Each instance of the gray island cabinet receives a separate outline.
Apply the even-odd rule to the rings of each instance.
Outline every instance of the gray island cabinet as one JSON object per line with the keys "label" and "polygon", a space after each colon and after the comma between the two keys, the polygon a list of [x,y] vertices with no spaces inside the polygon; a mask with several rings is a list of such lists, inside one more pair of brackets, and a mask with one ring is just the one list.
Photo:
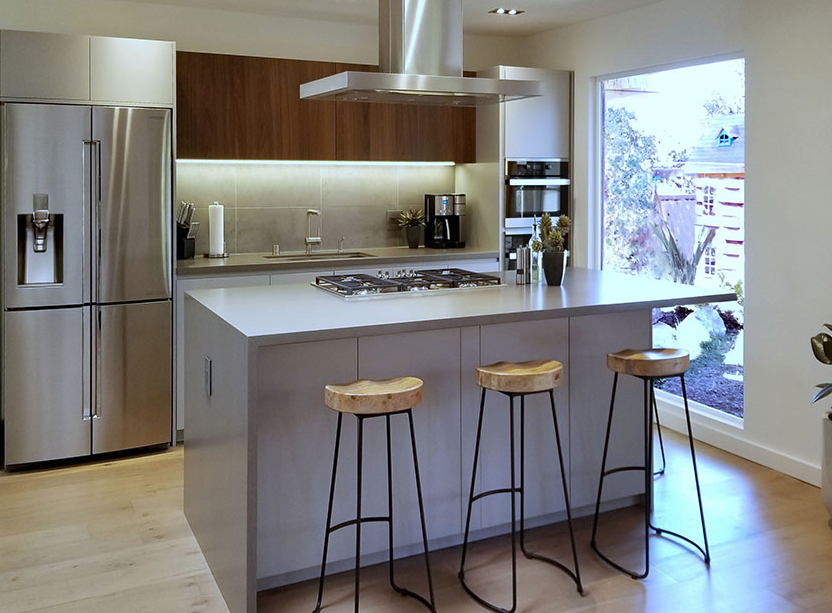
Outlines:
{"label": "gray island cabinet", "polygon": [[[735,299],[734,293],[629,277],[608,272],[570,268],[564,286],[504,286],[413,295],[346,300],[304,284],[191,291],[185,298],[185,409],[189,425],[185,456],[185,513],[231,612],[256,611],[256,591],[311,578],[319,571],[337,415],[323,405],[323,387],[328,383],[406,375],[421,377],[425,383],[424,401],[414,412],[429,535],[433,549],[461,543],[473,452],[479,396],[473,369],[479,365],[501,360],[557,359],[565,365],[564,383],[555,393],[574,512],[584,516],[593,510],[612,377],[605,368],[606,352],[651,345],[651,307]],[[565,514],[546,396],[528,398],[526,431],[527,483],[526,517],[529,527],[562,520]],[[394,417],[395,556],[420,552],[420,537],[405,424]],[[506,398],[490,393],[483,437],[483,458],[478,477],[481,488],[506,487],[508,480],[508,414]],[[614,461],[637,464],[643,449],[640,383],[627,377],[619,383],[618,435],[610,452]],[[362,514],[381,515],[386,508],[383,421],[366,424]],[[351,518],[355,508],[355,420],[346,418],[335,504],[335,521]],[[499,497],[476,504],[472,524],[474,539],[508,532],[508,502]],[[633,504],[643,492],[643,477],[624,473],[604,490],[606,508]],[[366,564],[385,560],[386,530],[367,529],[362,539],[362,561]],[[352,568],[353,539],[342,537],[331,541],[328,572]]]}

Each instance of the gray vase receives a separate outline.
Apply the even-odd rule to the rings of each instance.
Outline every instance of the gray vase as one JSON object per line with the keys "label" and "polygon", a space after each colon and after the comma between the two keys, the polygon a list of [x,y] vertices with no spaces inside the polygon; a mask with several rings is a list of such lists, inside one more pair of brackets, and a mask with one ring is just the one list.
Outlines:
{"label": "gray vase", "polygon": [[420,226],[406,226],[405,229],[406,238],[409,248],[414,249],[419,247],[421,228]]}
{"label": "gray vase", "polygon": [[565,272],[568,251],[544,251],[542,255],[542,267],[545,278],[548,285],[559,286],[562,284]]}

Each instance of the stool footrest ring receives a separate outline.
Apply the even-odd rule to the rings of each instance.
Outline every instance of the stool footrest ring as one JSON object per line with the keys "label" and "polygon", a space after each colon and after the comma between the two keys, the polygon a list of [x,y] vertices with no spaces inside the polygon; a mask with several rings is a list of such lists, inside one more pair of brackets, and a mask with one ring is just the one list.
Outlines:
{"label": "stool footrest ring", "polygon": [[382,517],[371,517],[363,518],[363,516],[360,520],[354,519],[348,520],[340,523],[328,529],[327,532],[331,534],[336,531],[343,528],[355,525],[358,523],[383,522],[389,522],[392,520],[387,516]]}
{"label": "stool footrest ring", "polygon": [[606,470],[602,473],[602,477],[605,477],[615,473],[623,472],[628,471],[644,471],[647,469],[643,466],[626,466],[612,469]]}
{"label": "stool footrest ring", "polygon": [[485,497],[497,494],[516,493],[522,493],[522,488],[502,488],[498,489],[494,489],[483,492],[471,497],[471,503]]}

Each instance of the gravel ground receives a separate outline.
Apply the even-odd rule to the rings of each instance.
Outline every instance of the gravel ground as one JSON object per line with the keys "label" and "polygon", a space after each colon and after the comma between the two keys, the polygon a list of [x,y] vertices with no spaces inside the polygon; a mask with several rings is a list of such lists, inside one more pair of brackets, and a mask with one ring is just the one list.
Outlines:
{"label": "gravel ground", "polygon": [[[735,381],[724,378],[723,374],[743,374],[743,368],[732,366],[725,367],[724,355],[733,347],[736,333],[729,332],[703,344],[702,354],[696,359],[691,361],[690,369],[684,376],[689,399],[739,417],[743,417],[743,381]],[[679,377],[655,382],[657,388],[681,396],[681,386]]]}

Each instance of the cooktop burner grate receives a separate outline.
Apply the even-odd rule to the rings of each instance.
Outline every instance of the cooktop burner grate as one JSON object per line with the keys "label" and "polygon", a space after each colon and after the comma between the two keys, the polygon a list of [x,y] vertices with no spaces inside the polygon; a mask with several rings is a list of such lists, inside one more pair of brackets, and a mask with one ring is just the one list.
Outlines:
{"label": "cooktop burner grate", "polygon": [[316,277],[315,284],[319,287],[344,295],[366,295],[400,291],[399,283],[366,274],[350,274],[348,275],[338,275],[320,276]]}
{"label": "cooktop burner grate", "polygon": [[385,294],[389,295],[401,292],[428,292],[442,290],[495,286],[503,285],[500,277],[454,268],[438,269],[413,271],[408,275],[392,278],[386,278],[365,274],[329,275],[316,277],[315,286],[345,297],[367,296]]}
{"label": "cooktop burner grate", "polygon": [[501,285],[502,283],[501,279],[497,276],[474,272],[456,268],[451,268],[447,269],[435,269],[418,271],[418,273],[428,277],[432,277],[441,279],[451,283],[453,287],[459,288],[470,287],[477,287]]}

